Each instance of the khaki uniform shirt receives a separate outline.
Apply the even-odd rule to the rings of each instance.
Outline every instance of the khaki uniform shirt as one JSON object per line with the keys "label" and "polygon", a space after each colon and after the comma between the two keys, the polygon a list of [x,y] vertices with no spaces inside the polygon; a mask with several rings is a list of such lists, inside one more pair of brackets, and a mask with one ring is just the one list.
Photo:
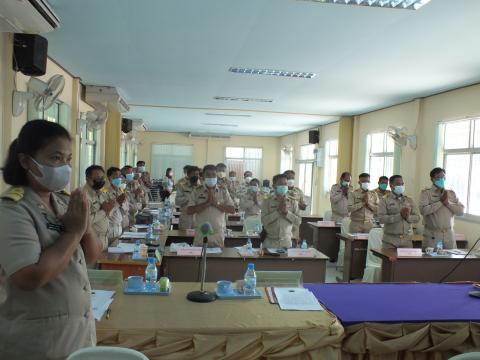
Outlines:
{"label": "khaki uniform shirt", "polygon": [[[378,203],[378,197],[374,191],[368,191],[366,192],[361,189],[356,190],[348,194],[348,211],[350,212],[351,222],[352,220],[350,227],[354,229],[356,225],[365,224],[369,225],[373,224],[374,217],[377,211]],[[368,197],[368,204],[370,208],[367,207],[364,202],[364,197],[366,193]],[[356,232],[358,231],[352,230],[350,230]],[[365,230],[361,230],[362,233]]]}
{"label": "khaki uniform shirt", "polygon": [[271,247],[275,248],[284,247],[292,247],[292,229],[294,225],[299,226],[301,222],[301,217],[299,213],[298,203],[290,198],[287,197],[287,208],[288,212],[287,215],[283,215],[278,211],[279,201],[276,195],[273,195],[263,201],[261,213],[261,220],[266,233],[266,238],[263,244],[264,248]]}
{"label": "khaki uniform shirt", "polygon": [[[260,192],[252,193],[250,190],[248,193],[243,196],[240,200],[240,209],[244,211],[246,216],[255,216],[260,214],[263,200],[263,197]],[[257,203],[255,203],[255,196],[257,199]]]}
{"label": "khaki uniform shirt", "polygon": [[454,222],[454,216],[460,216],[464,214],[464,206],[457,197],[454,191],[450,190],[443,190],[448,192],[448,206],[445,206],[440,200],[443,193],[433,186],[422,191],[420,195],[419,206],[420,212],[423,216],[424,230],[424,247],[435,247],[437,240],[443,240],[445,249],[456,248],[456,243],[453,230]]}
{"label": "khaki uniform shirt", "polygon": [[[198,225],[208,222],[210,223],[213,229],[214,233],[208,236],[208,245],[210,246],[223,247],[226,227],[225,213],[210,205],[209,207],[200,212],[195,214],[195,220]],[[194,190],[189,201],[188,206],[193,206],[205,203],[208,199],[208,191],[206,185],[201,185]],[[216,186],[215,189],[215,199],[217,203],[226,206],[233,206],[233,201],[225,188]],[[194,243],[197,246],[203,243],[202,235],[197,231],[195,236]]]}
{"label": "khaki uniform shirt", "polygon": [[[289,189],[287,196],[291,199],[296,201],[297,203],[298,204],[303,203],[304,205],[304,194],[303,192],[300,188],[296,187],[291,188],[293,189]],[[293,238],[298,239],[299,239],[299,225],[294,224],[292,228],[292,234]],[[300,208],[299,211],[301,211]]]}
{"label": "khaki uniform shirt", "polygon": [[376,193],[379,200],[380,202],[380,198],[381,199],[385,196],[391,193],[391,191],[389,190],[385,190],[383,193],[380,188],[377,188],[373,191]]}
{"label": "khaki uniform shirt", "polygon": [[237,198],[238,198],[237,194],[237,190],[239,186],[239,182],[238,181],[234,181],[228,180],[228,190],[232,198],[232,199]]}
{"label": "khaki uniform shirt", "polygon": [[330,193],[330,198],[332,213],[332,220],[338,222],[349,216],[348,203],[348,194],[353,191],[353,187],[349,185],[348,191],[346,195],[343,194],[342,188],[340,184],[336,184],[332,186]]}
{"label": "khaki uniform shirt", "polygon": [[108,236],[109,221],[108,216],[105,211],[101,209],[101,205],[107,200],[106,192],[102,190],[96,191],[86,184],[84,187],[89,201],[90,209],[90,221],[92,229],[94,230],[98,238],[102,243],[103,250],[106,250],[108,247]]}
{"label": "khaki uniform shirt", "polygon": [[[383,242],[394,247],[411,247],[411,237],[413,233],[411,224],[420,222],[420,217],[416,206],[413,200],[406,196],[399,196],[390,192],[389,194],[381,198],[378,207],[378,216],[380,223],[384,224],[384,231]],[[409,217],[406,220],[402,217],[400,212],[402,208],[410,208],[411,212]]]}
{"label": "khaki uniform shirt", "polygon": [[0,271],[2,282],[0,286],[6,289],[6,300],[0,304],[0,359],[64,359],[71,353],[82,347],[94,346],[96,342],[95,323],[91,309],[90,288],[84,254],[80,244],[65,269],[43,287],[32,290],[22,290],[9,281],[9,277],[18,271],[39,261],[42,252],[56,242],[63,232],[63,224],[59,219],[67,210],[69,198],[65,193],[52,193],[51,200],[57,215],[45,206],[35,192],[27,187],[15,187],[4,193],[0,202]]}
{"label": "khaki uniform shirt", "polygon": [[[109,218],[110,225],[108,235],[109,243],[119,238],[122,233],[124,228],[128,228],[129,224],[129,204],[128,197],[121,206],[117,201],[114,207],[110,213]],[[106,196],[108,200],[116,200],[123,192],[119,189],[115,189],[111,186],[106,189]]]}
{"label": "khaki uniform shirt", "polygon": [[243,196],[248,193],[248,190],[250,185],[243,181],[238,186],[236,190],[236,198],[240,199]]}
{"label": "khaki uniform shirt", "polygon": [[179,220],[179,229],[182,230],[195,228],[195,214],[191,215],[187,215],[186,208],[187,208],[194,190],[198,185],[194,186],[189,182],[182,182],[177,185],[176,193],[176,197],[175,204],[179,207],[181,212]]}

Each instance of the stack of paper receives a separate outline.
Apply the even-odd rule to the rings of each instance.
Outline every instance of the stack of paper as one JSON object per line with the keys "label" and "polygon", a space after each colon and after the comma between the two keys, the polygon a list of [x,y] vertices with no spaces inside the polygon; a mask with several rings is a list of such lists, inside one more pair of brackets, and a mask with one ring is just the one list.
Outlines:
{"label": "stack of paper", "polygon": [[219,247],[214,247],[212,248],[207,248],[206,251],[207,254],[222,254],[222,249]]}
{"label": "stack of paper", "polygon": [[467,253],[467,251],[459,249],[450,249],[445,251],[447,252],[447,253],[455,255],[466,255]]}
{"label": "stack of paper", "polygon": [[91,299],[92,309],[94,316],[95,320],[101,320],[104,314],[108,309],[113,300],[113,298],[115,291],[96,290],[92,290]]}
{"label": "stack of paper", "polygon": [[279,305],[282,310],[313,310],[322,311],[324,310],[312,292],[307,289],[303,288],[281,288],[275,287],[274,292],[277,299]]}
{"label": "stack of paper", "polygon": [[146,233],[144,232],[125,232],[119,237],[122,239],[144,239],[146,235]]}
{"label": "stack of paper", "polygon": [[120,243],[115,247],[109,247],[108,250],[109,253],[133,253],[134,251],[135,244],[129,243]]}

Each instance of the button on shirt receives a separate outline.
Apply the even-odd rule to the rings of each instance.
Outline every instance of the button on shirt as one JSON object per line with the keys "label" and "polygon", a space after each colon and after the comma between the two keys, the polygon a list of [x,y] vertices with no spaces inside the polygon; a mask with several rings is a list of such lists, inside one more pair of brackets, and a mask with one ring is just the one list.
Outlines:
{"label": "button on shirt", "polygon": [[342,187],[339,183],[332,186],[330,193],[330,198],[332,213],[332,221],[340,221],[344,218],[349,216],[348,203],[348,194],[353,191],[353,187],[349,186],[347,194],[343,194]]}
{"label": "button on shirt", "polygon": [[[223,247],[224,245],[225,232],[226,226],[225,213],[213,206],[210,206],[202,211],[195,214],[195,220],[197,225],[200,225],[206,222],[210,223],[213,229],[214,234],[208,236],[208,245],[211,246]],[[194,190],[188,204],[188,207],[202,204],[208,201],[208,190],[205,185],[201,185]],[[227,206],[233,206],[233,202],[226,188],[218,187],[214,187],[214,196],[217,204]],[[194,243],[196,245],[201,245],[203,241],[202,235],[197,231],[195,236]]]}
{"label": "button on shirt", "polygon": [[261,213],[261,217],[262,223],[267,235],[263,245],[265,247],[292,247],[292,229],[294,225],[298,227],[301,222],[301,217],[299,213],[298,203],[290,198],[286,197],[288,214],[286,215],[281,214],[278,210],[278,208],[280,201],[276,195],[273,195],[263,201]]}
{"label": "button on shirt", "polygon": [[[366,192],[361,189],[358,189],[348,194],[348,209],[352,222],[361,222],[365,223],[372,222],[376,213],[378,204],[378,197],[374,191],[368,191]],[[369,196],[368,197],[368,202],[369,207],[366,206],[364,200],[365,195]]]}
{"label": "button on shirt", "polygon": [[69,196],[59,193],[52,193],[51,202],[56,214],[46,207],[35,192],[27,187],[8,190],[3,196],[0,205],[0,272],[1,286],[6,288],[7,299],[0,305],[0,354],[2,359],[51,359],[64,358],[81,347],[94,346],[96,342],[94,318],[91,316],[90,289],[84,255],[81,244],[77,248],[65,269],[43,287],[32,290],[22,290],[10,282],[9,277],[21,269],[37,263],[43,251],[57,241],[64,230],[63,225],[59,218],[67,211]]}

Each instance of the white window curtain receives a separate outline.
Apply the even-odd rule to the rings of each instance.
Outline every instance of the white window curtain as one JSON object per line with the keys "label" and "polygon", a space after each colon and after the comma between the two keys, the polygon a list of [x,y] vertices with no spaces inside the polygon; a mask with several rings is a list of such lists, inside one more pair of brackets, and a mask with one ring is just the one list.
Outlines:
{"label": "white window curtain", "polygon": [[263,173],[262,175],[263,148],[243,147],[225,147],[225,162],[227,166],[227,171],[234,171],[237,173],[237,177],[242,178],[245,171],[252,171],[253,177],[261,180]]}
{"label": "white window curtain", "polygon": [[172,168],[174,173],[175,179],[178,180],[183,177],[183,167],[186,165],[193,165],[193,145],[165,144],[152,144],[151,165],[152,178],[157,179],[161,179],[165,177],[166,168]]}
{"label": "white window curtain", "polygon": [[380,133],[374,133],[367,135],[367,153],[365,171],[370,174],[371,182],[372,184],[376,184],[380,176],[385,176],[389,177],[393,175],[394,167],[394,157],[395,145],[393,139],[385,131]]}

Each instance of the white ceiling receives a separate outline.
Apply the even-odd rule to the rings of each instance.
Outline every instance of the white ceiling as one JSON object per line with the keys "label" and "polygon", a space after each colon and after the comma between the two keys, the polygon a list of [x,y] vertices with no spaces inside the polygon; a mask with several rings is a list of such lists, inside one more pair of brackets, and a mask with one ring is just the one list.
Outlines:
{"label": "white ceiling", "polygon": [[[132,107],[128,117],[144,119],[149,130],[207,132],[247,135],[278,136],[337,120],[337,116],[358,114],[480,81],[480,0],[433,0],[418,11],[358,7],[289,0],[86,0],[79,1],[49,0],[61,19],[61,28],[48,35],[50,56],[88,84],[111,85],[119,87]],[[231,66],[314,72],[318,75],[312,79],[301,79],[228,73]],[[273,99],[272,103],[251,103],[213,100],[215,96]],[[211,116],[204,113],[244,115],[248,116]],[[237,126],[202,125],[202,123],[232,124]]]}

